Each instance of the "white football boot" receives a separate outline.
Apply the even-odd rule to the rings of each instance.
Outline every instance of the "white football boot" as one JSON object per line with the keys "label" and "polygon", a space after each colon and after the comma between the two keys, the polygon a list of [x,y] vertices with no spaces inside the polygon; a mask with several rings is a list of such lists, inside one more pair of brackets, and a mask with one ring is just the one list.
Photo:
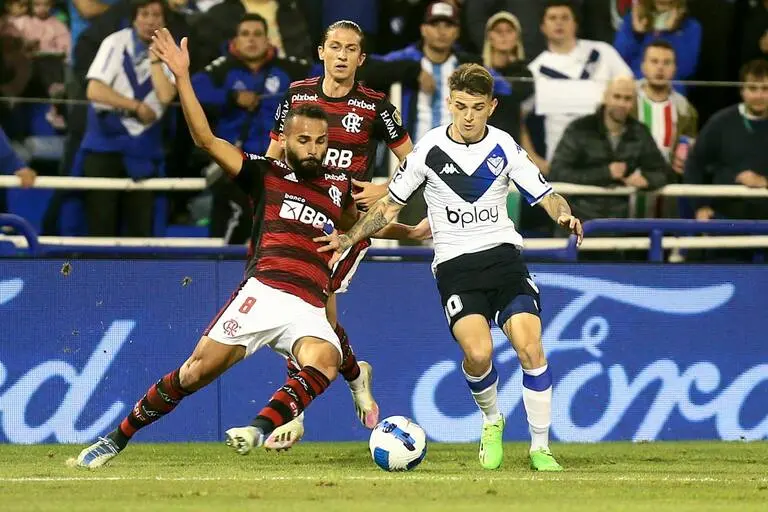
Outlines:
{"label": "white football boot", "polygon": [[226,445],[234,449],[239,455],[247,455],[252,449],[263,445],[265,436],[261,430],[253,426],[249,425],[244,427],[236,427],[228,429],[225,433],[226,439]]}

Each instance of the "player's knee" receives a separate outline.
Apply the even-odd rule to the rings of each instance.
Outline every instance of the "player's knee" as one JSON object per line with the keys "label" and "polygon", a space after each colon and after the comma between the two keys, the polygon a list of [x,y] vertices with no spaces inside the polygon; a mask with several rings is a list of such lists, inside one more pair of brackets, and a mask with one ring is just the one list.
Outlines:
{"label": "player's knee", "polygon": [[518,347],[517,352],[518,358],[523,368],[539,368],[546,364],[546,360],[542,345],[539,339],[530,339],[532,340],[527,340]]}
{"label": "player's knee", "polygon": [[464,353],[464,365],[466,370],[473,374],[477,374],[485,371],[490,367],[492,356],[492,344],[478,340],[476,343],[467,343]]}
{"label": "player's knee", "polygon": [[309,365],[314,367],[326,376],[329,381],[333,381],[337,376],[341,358],[338,350],[329,343],[328,346],[317,350],[315,355]]}

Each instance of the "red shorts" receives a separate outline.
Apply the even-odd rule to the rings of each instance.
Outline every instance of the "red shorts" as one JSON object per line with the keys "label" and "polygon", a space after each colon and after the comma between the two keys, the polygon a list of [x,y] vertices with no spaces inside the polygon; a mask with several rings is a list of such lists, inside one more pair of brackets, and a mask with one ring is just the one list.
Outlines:
{"label": "red shorts", "polygon": [[346,251],[333,269],[331,280],[331,290],[335,293],[345,293],[353,276],[371,244],[371,240],[369,239],[357,243]]}

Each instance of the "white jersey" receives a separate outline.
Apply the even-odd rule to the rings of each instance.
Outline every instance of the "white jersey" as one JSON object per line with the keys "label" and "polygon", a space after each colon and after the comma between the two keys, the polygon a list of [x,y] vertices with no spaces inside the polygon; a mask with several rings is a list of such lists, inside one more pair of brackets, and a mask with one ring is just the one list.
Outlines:
{"label": "white jersey", "polygon": [[534,205],[552,192],[552,188],[525,152],[509,134],[490,125],[482,141],[470,144],[454,142],[448,135],[449,125],[432,129],[421,139],[396,172],[389,186],[391,199],[403,205],[421,185],[425,183],[424,196],[428,209],[428,217],[432,231],[435,251],[433,270],[441,263],[464,254],[483,251],[505,243],[523,247],[523,239],[508,216],[506,206],[509,185],[512,181],[529,204]]}
{"label": "white jersey", "polygon": [[[603,88],[611,80],[619,76],[625,75],[631,77],[633,74],[630,68],[614,48],[609,44],[599,41],[579,39],[573,49],[567,54],[556,53],[548,50],[543,51],[529,64],[528,68],[536,81],[557,79],[586,80],[596,81]],[[585,112],[565,112],[546,115],[545,119],[546,159],[550,160],[568,124],[577,118],[582,116]],[[597,92],[589,95],[595,102],[595,109],[602,98],[602,92]]]}
{"label": "white jersey", "polygon": [[[162,117],[166,107],[158,98],[151,80],[151,65],[148,51],[145,44],[139,41],[132,28],[125,28],[109,35],[101,43],[96,56],[90,66],[86,76],[88,80],[97,80],[107,85],[120,94],[129,98],[140,100],[153,110],[158,120]],[[145,125],[133,117],[121,117],[120,122],[131,136],[138,136],[153,125]],[[93,103],[94,108],[98,111],[110,111],[116,108],[105,104]],[[162,64],[163,71],[168,78],[173,77],[166,65]]]}

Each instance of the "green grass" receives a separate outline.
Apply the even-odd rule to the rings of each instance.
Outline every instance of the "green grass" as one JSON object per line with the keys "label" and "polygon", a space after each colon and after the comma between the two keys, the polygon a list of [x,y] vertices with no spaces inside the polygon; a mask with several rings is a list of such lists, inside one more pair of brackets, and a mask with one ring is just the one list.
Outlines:
{"label": "green grass", "polygon": [[459,510],[570,511],[749,511],[768,510],[768,443],[681,443],[554,445],[555,454],[567,470],[559,474],[535,474],[527,468],[526,444],[506,444],[503,469],[492,472],[480,469],[475,446],[432,443],[423,465],[408,474],[384,473],[373,464],[364,443],[302,443],[286,454],[256,452],[246,457],[237,456],[222,444],[133,444],[107,467],[91,471],[66,468],[65,460],[78,454],[80,447],[61,445],[14,446],[0,444],[0,509],[4,512],[27,510],[52,511],[185,510],[346,511],[375,510],[419,512]]}

